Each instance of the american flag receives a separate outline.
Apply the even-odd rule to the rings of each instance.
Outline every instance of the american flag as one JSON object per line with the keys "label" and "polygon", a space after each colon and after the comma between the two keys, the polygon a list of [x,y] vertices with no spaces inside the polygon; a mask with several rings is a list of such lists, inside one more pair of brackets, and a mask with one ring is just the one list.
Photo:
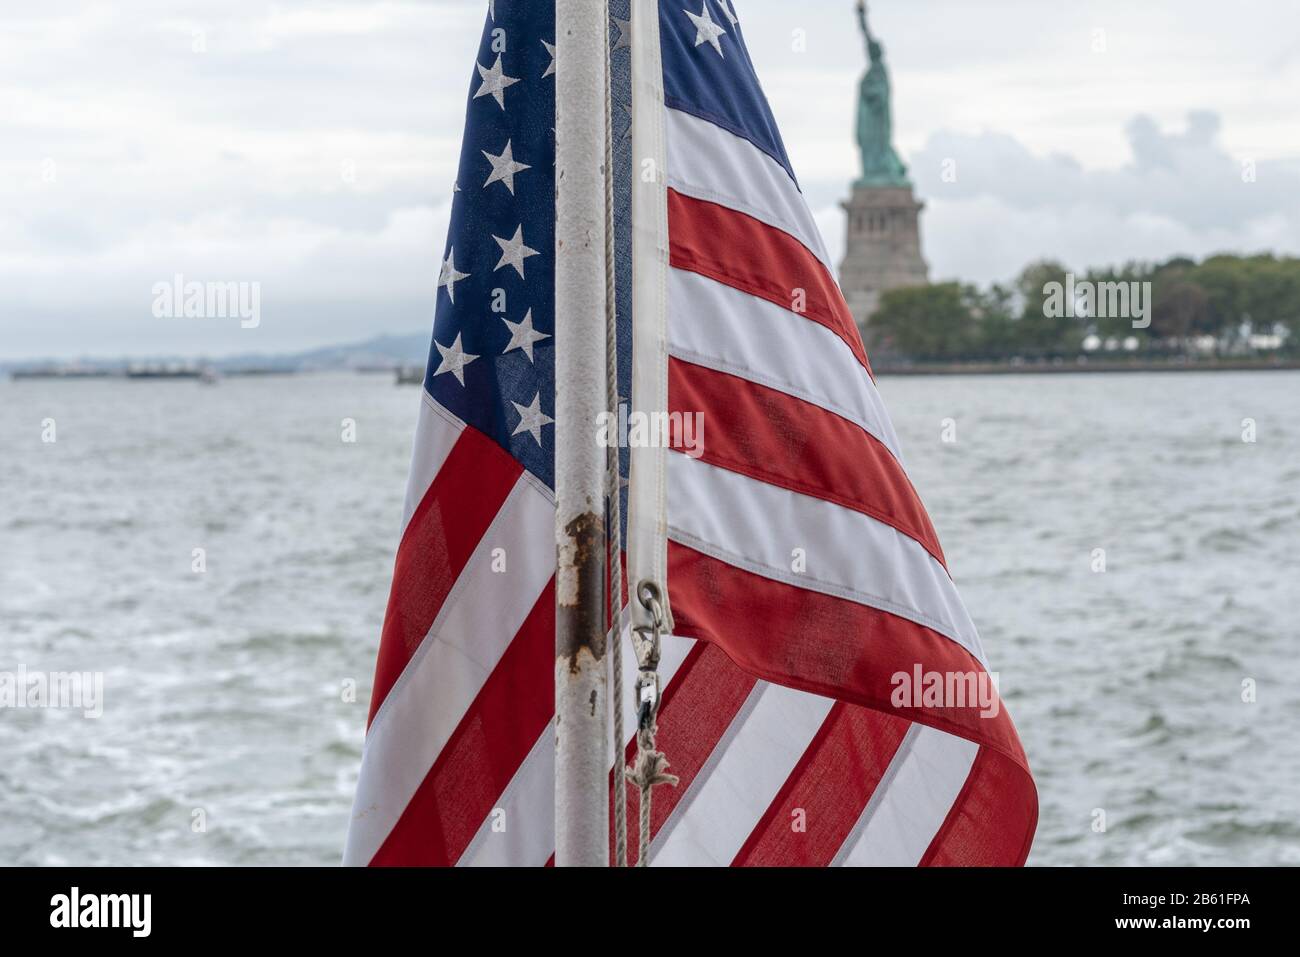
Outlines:
{"label": "american flag", "polygon": [[[655,865],[1019,865],[1028,854],[1037,818],[1036,788],[1006,708],[973,707],[947,696],[899,698],[900,677],[988,676],[981,640],[954,587],[933,527],[909,479],[859,337],[750,60],[733,0],[610,0],[610,25],[621,395],[632,396],[632,288],[657,277],[632,274],[632,194],[644,167],[633,155],[631,53],[638,43],[656,113],[637,120],[659,138],[665,257],[662,279],[667,411],[702,415],[706,428],[698,455],[666,450],[666,573],[675,632],[664,640],[659,742],[681,784],[655,790],[649,861]],[[555,6],[553,0],[493,0],[472,76],[461,158],[391,594],[380,643],[365,748],[345,855],[346,864],[546,865],[554,855],[554,452]],[[630,813],[628,844],[635,860],[637,815]],[[624,680],[630,688],[636,664],[627,651]],[[636,726],[627,694],[629,745]]]}

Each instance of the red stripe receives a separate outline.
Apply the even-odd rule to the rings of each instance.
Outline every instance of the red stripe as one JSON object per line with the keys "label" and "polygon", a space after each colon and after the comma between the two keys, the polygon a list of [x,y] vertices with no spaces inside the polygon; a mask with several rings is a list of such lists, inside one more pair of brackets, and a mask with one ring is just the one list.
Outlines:
{"label": "red stripe", "polygon": [[[1037,797],[1032,779],[992,750],[981,747],[964,787],[920,862],[920,866],[1020,866],[1027,859],[1036,825],[1038,810]],[[1007,816],[1028,822],[1028,829],[999,827],[993,823]]]}
{"label": "red stripe", "polygon": [[817,734],[733,861],[733,866],[824,866],[829,865],[853,830],[912,723],[904,719],[840,701],[831,709]]}
{"label": "red stripe", "polygon": [[996,716],[983,718],[975,707],[893,705],[894,673],[911,673],[918,664],[926,672],[976,674],[983,670],[979,662],[956,642],[910,620],[859,603],[800,588],[744,571],[671,540],[668,545],[669,579],[676,633],[717,643],[741,669],[772,682],[850,702],[919,722],[996,749],[1028,772],[1027,762],[1007,710],[999,704]]}
{"label": "red stripe", "polygon": [[[703,412],[702,457],[705,462],[793,491],[825,500],[866,514],[914,539],[946,567],[939,541],[929,518],[908,477],[889,449],[859,426],[816,405],[753,382],[675,358],[669,358],[669,409],[681,413]],[[675,429],[670,447],[680,451],[686,446]]]}
{"label": "red stripe", "polygon": [[[657,745],[670,762],[669,771],[681,779],[677,786],[656,786],[652,795],[651,834],[655,836],[682,801],[699,772],[711,755],[756,684],[756,680],[735,666],[718,648],[700,641],[694,646],[665,689],[659,716]],[[640,827],[639,793],[630,783],[627,822],[628,862],[633,866],[638,858]],[[635,756],[636,749],[634,741],[625,752],[629,764]],[[611,828],[611,861],[613,857],[613,833]]]}
{"label": "red stripe", "polygon": [[858,330],[837,283],[825,267],[803,244],[785,232],[727,207],[686,196],[668,189],[670,264],[677,268],[692,271],[775,304],[825,326],[842,339],[869,374],[870,368]]}
{"label": "red stripe", "polygon": [[449,592],[522,472],[521,466],[497,444],[473,428],[465,428],[413,514],[399,546],[376,667],[368,725],[413,654],[427,634]]}
{"label": "red stripe", "polygon": [[[964,788],[921,862],[927,864],[979,863],[1009,866],[1024,863],[1037,822],[1037,794],[1018,735],[1001,701],[995,716],[982,718],[977,707],[894,705],[892,675],[919,667],[928,672],[971,674],[983,668],[962,646],[918,624],[871,607],[763,578],[669,541],[669,583],[677,634],[715,642],[740,668],[759,677],[805,691],[822,694],[966,738],[982,746]],[[737,628],[737,622],[761,625]]]}
{"label": "red stripe", "polygon": [[554,579],[543,591],[519,631],[470,706],[370,864],[451,866],[459,859],[550,722],[554,709]]}

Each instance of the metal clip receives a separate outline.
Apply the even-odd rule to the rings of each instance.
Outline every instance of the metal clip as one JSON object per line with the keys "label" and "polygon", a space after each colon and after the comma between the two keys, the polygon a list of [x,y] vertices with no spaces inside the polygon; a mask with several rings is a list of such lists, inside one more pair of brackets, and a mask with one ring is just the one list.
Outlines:
{"label": "metal clip", "polygon": [[658,709],[660,694],[660,682],[657,670],[661,654],[660,636],[663,625],[662,607],[659,588],[652,582],[642,581],[637,587],[637,596],[640,603],[651,614],[651,624],[637,626],[632,629],[634,650],[637,657],[639,671],[636,686],[638,701],[638,721],[640,729],[645,730],[652,726]]}

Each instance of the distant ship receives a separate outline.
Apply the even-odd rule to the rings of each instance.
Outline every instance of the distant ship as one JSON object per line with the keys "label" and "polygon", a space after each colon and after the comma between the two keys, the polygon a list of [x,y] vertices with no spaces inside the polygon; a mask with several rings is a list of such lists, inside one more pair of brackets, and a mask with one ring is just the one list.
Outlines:
{"label": "distant ship", "polygon": [[10,377],[15,380],[34,379],[69,379],[104,378],[117,374],[106,369],[71,366],[67,367],[56,367],[51,366],[10,370]]}
{"label": "distant ship", "polygon": [[224,369],[221,374],[226,377],[247,377],[295,375],[300,370],[287,366],[250,366],[248,367],[237,367]]}
{"label": "distant ship", "polygon": [[204,369],[194,366],[173,364],[135,365],[127,367],[126,375],[127,379],[180,379],[197,380],[202,378],[204,374]]}
{"label": "distant ship", "polygon": [[396,384],[401,385],[422,384],[425,379],[425,371],[422,367],[414,366],[399,367],[396,371]]}

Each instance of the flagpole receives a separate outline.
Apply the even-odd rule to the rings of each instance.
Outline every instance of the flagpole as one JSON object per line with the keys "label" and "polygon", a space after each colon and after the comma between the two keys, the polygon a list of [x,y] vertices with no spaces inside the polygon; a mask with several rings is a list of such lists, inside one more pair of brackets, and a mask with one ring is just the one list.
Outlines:
{"label": "flagpole", "polygon": [[556,714],[555,815],[556,866],[609,866],[608,781],[610,761],[607,726],[609,709],[604,618],[605,546],[603,483],[606,451],[595,440],[599,413],[605,410],[606,225],[605,221],[606,57],[608,53],[607,0],[556,0],[556,258],[555,293],[556,389],[555,474],[557,547],[555,697]]}

